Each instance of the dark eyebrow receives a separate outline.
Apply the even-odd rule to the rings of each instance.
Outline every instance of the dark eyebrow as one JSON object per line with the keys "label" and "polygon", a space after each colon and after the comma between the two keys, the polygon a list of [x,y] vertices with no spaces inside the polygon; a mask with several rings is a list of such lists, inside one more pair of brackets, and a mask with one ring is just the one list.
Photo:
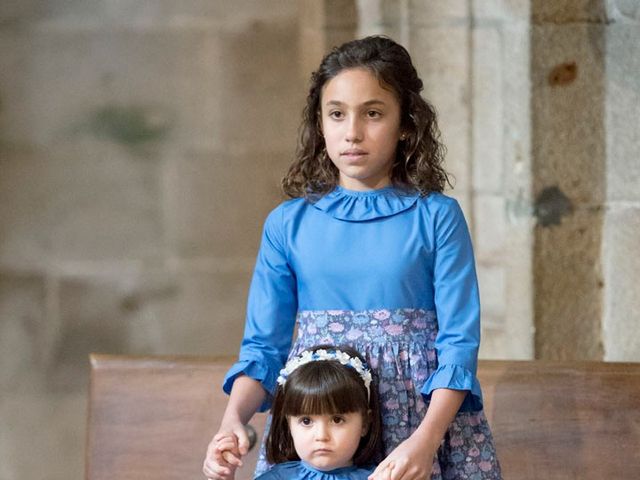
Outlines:
{"label": "dark eyebrow", "polygon": [[[387,104],[381,100],[376,99],[372,99],[372,100],[367,101],[362,104],[364,106],[381,105],[383,106]],[[345,103],[336,100],[327,101],[325,105],[330,106],[343,106],[344,104]]]}

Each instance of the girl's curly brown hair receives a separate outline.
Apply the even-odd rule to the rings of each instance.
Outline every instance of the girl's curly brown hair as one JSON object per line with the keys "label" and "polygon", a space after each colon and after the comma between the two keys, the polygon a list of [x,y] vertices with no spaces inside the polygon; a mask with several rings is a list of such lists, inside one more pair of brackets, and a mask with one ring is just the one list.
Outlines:
{"label": "girl's curly brown hair", "polygon": [[380,36],[370,36],[365,38],[348,42],[334,49],[324,57],[318,70],[312,73],[309,91],[300,129],[295,159],[282,182],[283,193],[293,198],[321,195],[330,191],[338,184],[339,172],[327,154],[321,128],[320,104],[323,86],[343,70],[353,68],[364,68],[372,72],[378,79],[383,87],[392,90],[400,101],[401,111],[401,130],[406,136],[405,140],[399,142],[394,163],[391,172],[391,181],[396,186],[417,190],[423,195],[433,192],[442,192],[446,184],[452,185],[442,165],[445,149],[440,140],[440,132],[437,125],[435,109],[419,94],[424,87],[406,49],[388,37]]}

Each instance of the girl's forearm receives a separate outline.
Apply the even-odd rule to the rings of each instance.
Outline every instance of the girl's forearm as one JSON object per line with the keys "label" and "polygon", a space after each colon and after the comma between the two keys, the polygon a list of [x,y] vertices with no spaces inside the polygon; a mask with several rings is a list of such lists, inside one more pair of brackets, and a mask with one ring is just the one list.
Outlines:
{"label": "girl's forearm", "polygon": [[246,425],[262,404],[266,396],[266,393],[260,382],[244,375],[235,379],[227,406],[223,417],[222,424],[229,422],[239,421],[243,424]]}
{"label": "girl's forearm", "polygon": [[468,391],[463,391],[447,389],[437,389],[432,392],[431,400],[426,415],[418,428],[413,435],[420,439],[431,452],[435,453],[439,446],[449,426],[454,419]]}

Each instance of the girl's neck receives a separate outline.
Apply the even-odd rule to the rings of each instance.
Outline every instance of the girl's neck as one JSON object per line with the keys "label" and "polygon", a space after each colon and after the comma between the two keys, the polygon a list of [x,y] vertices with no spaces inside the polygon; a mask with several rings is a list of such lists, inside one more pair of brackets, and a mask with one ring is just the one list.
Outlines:
{"label": "girl's neck", "polygon": [[382,189],[388,187],[392,185],[391,179],[388,177],[382,178],[376,181],[370,182],[364,182],[349,178],[345,178],[342,176],[340,176],[338,184],[341,187],[346,190],[357,191],[370,191]]}

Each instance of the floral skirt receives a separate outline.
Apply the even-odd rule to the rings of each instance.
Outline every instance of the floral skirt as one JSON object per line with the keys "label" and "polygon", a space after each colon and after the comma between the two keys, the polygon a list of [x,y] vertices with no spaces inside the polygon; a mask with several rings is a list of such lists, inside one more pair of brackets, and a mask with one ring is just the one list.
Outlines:
{"label": "floral skirt", "polygon": [[[416,430],[424,417],[428,406],[421,395],[421,387],[438,366],[435,344],[438,329],[435,312],[421,309],[396,309],[398,310],[334,311],[302,311],[298,313],[298,335],[290,354],[290,358],[309,348],[319,344],[350,345],[362,354],[367,361],[377,379],[382,421],[384,454],[387,455]],[[449,428],[434,459],[431,480],[463,479],[476,480],[498,480],[502,478],[490,429],[483,411],[458,413]],[[256,476],[270,468],[264,457],[264,440],[256,470]]]}

